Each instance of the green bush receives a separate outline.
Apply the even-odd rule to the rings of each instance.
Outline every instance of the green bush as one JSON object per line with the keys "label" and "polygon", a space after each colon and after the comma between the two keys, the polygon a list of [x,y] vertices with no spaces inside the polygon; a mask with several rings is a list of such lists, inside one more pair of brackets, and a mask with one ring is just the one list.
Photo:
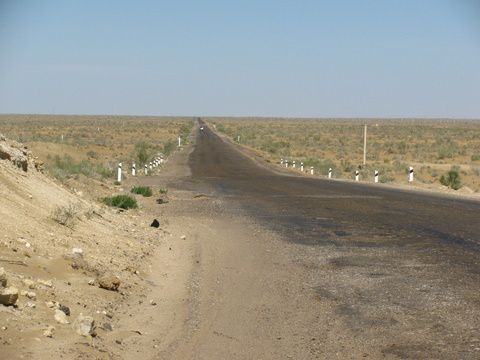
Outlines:
{"label": "green bush", "polygon": [[441,176],[440,179],[440,183],[445,186],[452,188],[452,189],[457,190],[461,188],[462,186],[459,172],[455,169],[451,169],[448,173]]}
{"label": "green bush", "polygon": [[144,186],[134,186],[136,187],[132,187],[131,192],[132,193],[141,195],[145,197],[149,197],[152,196],[152,191],[150,187]]}
{"label": "green bush", "polygon": [[471,161],[479,161],[480,159],[480,154],[475,154],[471,155]]}
{"label": "green bush", "polygon": [[111,197],[106,197],[102,199],[103,203],[109,206],[116,207],[124,209],[133,209],[138,207],[136,199],[132,198],[131,196],[125,195],[119,195]]}
{"label": "green bush", "polygon": [[167,194],[168,190],[169,189],[163,188],[162,187],[159,191],[160,194]]}

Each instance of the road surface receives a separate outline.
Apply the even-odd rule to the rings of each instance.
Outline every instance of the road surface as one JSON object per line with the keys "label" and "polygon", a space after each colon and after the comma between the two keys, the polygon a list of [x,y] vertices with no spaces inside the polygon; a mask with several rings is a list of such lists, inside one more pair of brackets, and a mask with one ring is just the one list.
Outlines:
{"label": "road surface", "polygon": [[[380,186],[336,181],[274,171],[245,155],[234,145],[223,140],[205,125],[205,131],[197,131],[195,148],[190,157],[191,177],[174,186],[196,191],[222,201],[222,208],[206,204],[213,229],[217,217],[227,224],[216,231],[222,240],[203,243],[204,261],[199,277],[195,323],[188,335],[171,348],[168,357],[201,359],[224,358],[304,359],[413,358],[480,359],[480,202]],[[251,220],[242,228],[240,218]]]}

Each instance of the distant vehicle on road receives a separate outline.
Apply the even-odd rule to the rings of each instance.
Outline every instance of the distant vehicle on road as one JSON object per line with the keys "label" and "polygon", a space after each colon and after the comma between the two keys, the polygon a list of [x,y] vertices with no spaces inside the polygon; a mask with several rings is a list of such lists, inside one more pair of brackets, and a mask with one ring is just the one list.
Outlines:
{"label": "distant vehicle on road", "polygon": [[203,125],[202,127],[201,125],[200,130],[203,131],[204,129]]}

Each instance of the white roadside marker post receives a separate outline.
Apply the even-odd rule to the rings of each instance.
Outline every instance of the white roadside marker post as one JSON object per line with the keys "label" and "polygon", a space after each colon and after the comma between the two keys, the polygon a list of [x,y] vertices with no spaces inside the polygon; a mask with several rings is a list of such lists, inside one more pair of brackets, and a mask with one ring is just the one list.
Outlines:
{"label": "white roadside marker post", "polygon": [[120,182],[121,182],[122,178],[122,163],[120,163],[122,162],[118,163],[117,176],[117,181]]}
{"label": "white roadside marker post", "polygon": [[240,135],[238,135],[237,138],[237,142],[240,143]]}
{"label": "white roadside marker post", "polygon": [[331,179],[332,177],[332,168],[329,168],[328,173],[328,178]]}
{"label": "white roadside marker post", "polygon": [[178,136],[178,147],[182,146],[181,145],[181,138],[182,137]]}
{"label": "white roadside marker post", "polygon": [[313,175],[314,175],[314,168],[312,165],[310,168],[310,174]]}
{"label": "white roadside marker post", "polygon": [[375,170],[374,175],[374,182],[377,183],[378,183],[379,179],[379,171],[377,170]]}
{"label": "white roadside marker post", "polygon": [[285,167],[288,168],[288,160],[285,160]]}
{"label": "white roadside marker post", "polygon": [[132,165],[132,176],[135,176],[136,174],[136,165],[134,162]]}
{"label": "white roadside marker post", "polygon": [[294,159],[293,162],[292,167],[295,168],[296,166],[296,162]]}
{"label": "white roadside marker post", "polygon": [[146,163],[144,166],[144,171],[145,175],[148,175],[148,167]]}
{"label": "white roadside marker post", "polygon": [[301,172],[305,171],[304,170],[304,164],[305,163],[301,162],[300,167]]}
{"label": "white roadside marker post", "polygon": [[355,181],[359,181],[359,172],[357,169],[355,172]]}
{"label": "white roadside marker post", "polygon": [[153,170],[153,165],[151,161],[149,164],[150,171],[151,170]]}
{"label": "white roadside marker post", "polygon": [[409,169],[409,176],[408,180],[409,182],[413,182],[414,178],[414,171],[413,167],[410,166]]}
{"label": "white roadside marker post", "polygon": [[284,162],[283,158],[282,157],[280,163],[282,166]]}

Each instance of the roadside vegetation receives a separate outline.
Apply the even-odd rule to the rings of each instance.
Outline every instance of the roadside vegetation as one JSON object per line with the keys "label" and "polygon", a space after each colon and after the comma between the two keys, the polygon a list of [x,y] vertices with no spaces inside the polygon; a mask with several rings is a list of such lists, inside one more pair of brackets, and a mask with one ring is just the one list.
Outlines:
{"label": "roadside vegetation", "polygon": [[61,158],[58,154],[53,157],[47,157],[48,160],[47,165],[47,170],[51,175],[60,180],[63,181],[69,178],[76,177],[76,179],[80,175],[91,177],[103,180],[113,178],[114,172],[113,164],[111,164],[106,166],[87,160],[74,161],[72,157],[68,155],[63,155]]}
{"label": "roadside vegetation", "polygon": [[108,197],[104,197],[101,201],[105,204],[112,207],[115,207],[123,209],[134,209],[138,207],[138,205],[136,199],[128,195],[115,195],[117,196]]}
{"label": "roadside vegetation", "polygon": [[408,167],[413,166],[415,170],[415,181],[433,186],[448,183],[451,189],[460,188],[454,174],[445,174],[450,168],[455,167],[463,187],[476,192],[480,191],[480,121],[420,120],[368,120],[367,151],[367,164],[363,166],[363,140],[364,120],[330,119],[298,119],[212,118],[207,120],[216,126],[217,130],[227,135],[236,142],[240,136],[240,143],[258,151],[269,161],[278,163],[281,158],[291,161],[295,159],[298,167],[303,160],[305,167],[314,166],[316,174],[326,175],[331,166],[335,177],[353,179],[355,170],[359,170],[361,179],[372,181],[375,169],[380,171],[380,182],[406,183]]}
{"label": "roadside vegetation", "polygon": [[52,219],[59,224],[60,224],[69,228],[73,228],[75,224],[79,212],[78,205],[70,204],[66,206],[58,206],[52,211],[51,216]]}
{"label": "roadside vegetation", "polygon": [[440,179],[440,183],[455,190],[457,190],[461,188],[462,187],[460,175],[457,169],[452,168],[448,173],[441,176]]}
{"label": "roadside vegetation", "polygon": [[131,188],[131,193],[142,195],[144,197],[151,197],[153,193],[151,188],[147,186],[136,186]]}
{"label": "roadside vegetation", "polygon": [[55,176],[61,180],[77,175],[82,175],[103,179],[113,179],[118,162],[124,163],[126,169],[135,161],[138,171],[154,157],[161,154],[168,156],[176,149],[178,136],[182,136],[182,144],[188,143],[188,136],[194,124],[194,119],[185,117],[146,117],[124,116],[91,116],[37,115],[0,115],[0,127],[5,136],[26,144],[39,158],[45,162],[45,168]]}

